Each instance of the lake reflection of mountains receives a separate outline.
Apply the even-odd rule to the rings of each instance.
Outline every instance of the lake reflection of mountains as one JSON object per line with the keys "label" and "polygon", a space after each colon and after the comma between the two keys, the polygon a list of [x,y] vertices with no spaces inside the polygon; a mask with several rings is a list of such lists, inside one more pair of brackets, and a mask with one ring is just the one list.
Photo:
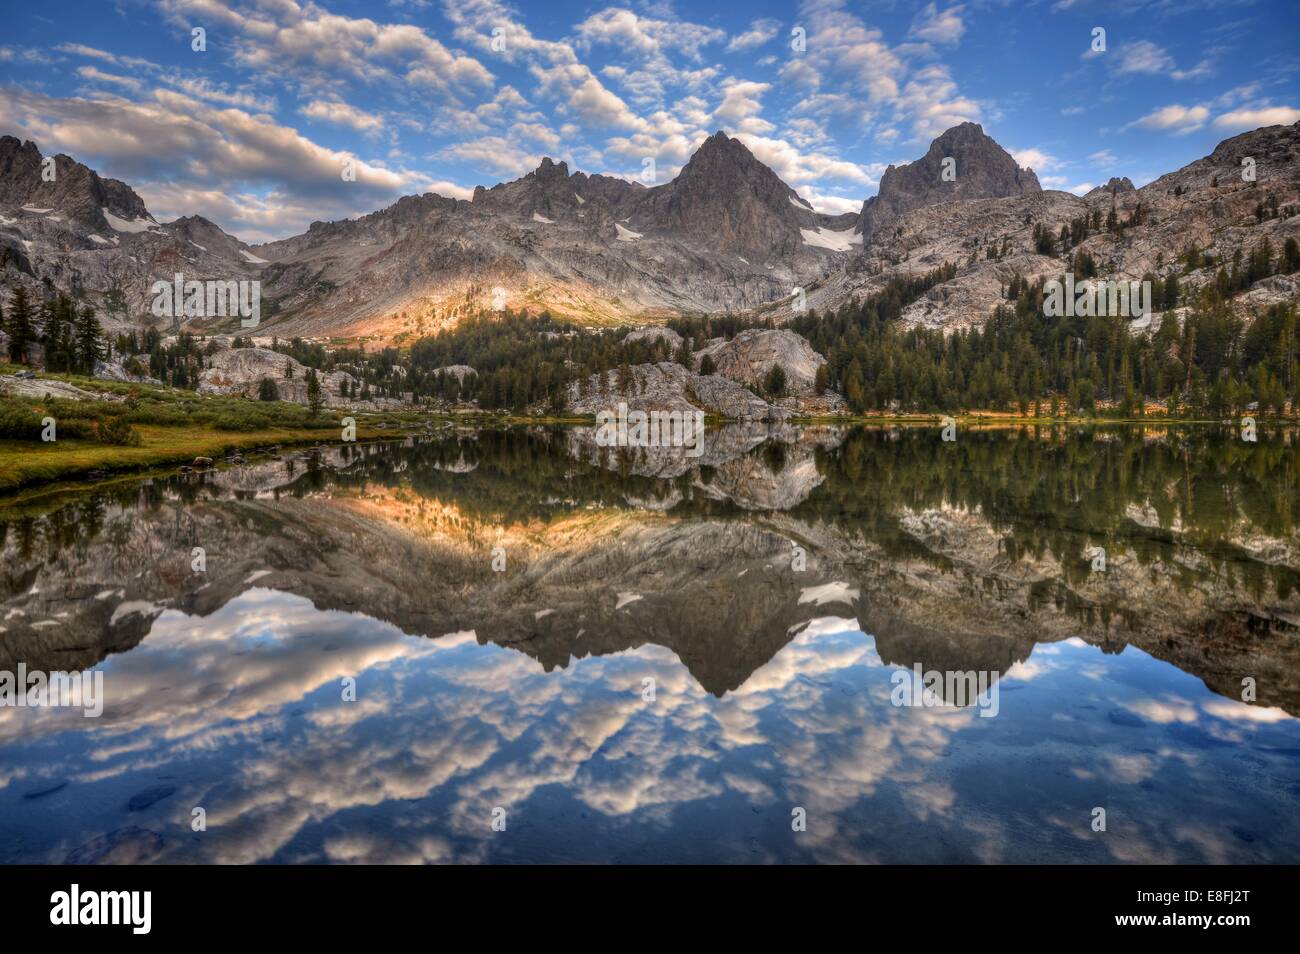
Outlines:
{"label": "lake reflection of mountains", "polygon": [[[251,587],[267,587],[304,597],[318,608],[358,612],[429,638],[462,631],[535,657],[549,670],[589,655],[605,655],[651,643],[671,649],[710,694],[734,691],[817,616],[856,617],[887,664],[1004,672],[1040,644],[1077,636],[1110,652],[1131,644],[1204,680],[1215,692],[1239,699],[1243,678],[1255,679],[1259,703],[1300,713],[1300,550],[1297,546],[1300,473],[1291,433],[1264,434],[1255,446],[1203,431],[1031,428],[963,432],[955,443],[940,442],[937,429],[784,428],[712,431],[699,460],[670,450],[603,450],[585,430],[450,431],[400,443],[327,449],[220,472],[131,485],[44,506],[12,507],[0,517],[6,571],[0,591],[0,668],[86,668],[141,641],[165,607],[205,618]],[[1096,545],[1106,549],[1107,569],[1095,573],[1087,554]],[[205,553],[206,572],[191,572],[193,548]],[[806,570],[795,571],[797,548],[806,553]]]}

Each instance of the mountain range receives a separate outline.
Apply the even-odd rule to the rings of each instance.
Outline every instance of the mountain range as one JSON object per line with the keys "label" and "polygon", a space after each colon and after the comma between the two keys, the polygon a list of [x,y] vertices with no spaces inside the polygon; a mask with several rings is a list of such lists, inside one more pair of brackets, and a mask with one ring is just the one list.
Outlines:
{"label": "mountain range", "polygon": [[[262,334],[375,338],[398,343],[454,325],[464,314],[496,307],[549,313],[588,325],[651,324],[679,314],[751,313],[785,322],[805,307],[823,311],[884,288],[893,279],[955,264],[957,272],[904,310],[904,322],[948,329],[978,325],[991,313],[1015,275],[1029,280],[1061,274],[1068,259],[1038,242],[1040,229],[1053,236],[1079,218],[1114,219],[1131,227],[1095,230],[1071,246],[1092,256],[1102,277],[1131,279],[1178,270],[1185,288],[1213,281],[1216,266],[1185,270],[1178,259],[1193,246],[1222,264],[1268,237],[1275,251],[1300,234],[1300,126],[1269,126],[1223,141],[1213,153],[1138,189],[1118,178],[1082,196],[1047,189],[975,123],[963,123],[942,133],[919,160],[888,169],[860,213],[821,214],[737,139],[718,132],[704,141],[673,180],[651,187],[614,177],[576,172],[548,158],[521,179],[475,190],[470,201],[429,194],[409,196],[361,218],[313,223],[303,234],[253,247],[198,215],[160,224],[132,188],[61,154],[50,165],[34,143],[0,135],[0,272],[5,283],[59,288],[91,300],[108,329],[176,326],[149,313],[153,282],[173,279],[261,280]],[[1248,310],[1300,296],[1295,275],[1266,278],[1236,301]],[[236,319],[184,319],[194,330],[235,330]],[[1254,180],[1242,172],[1253,159]]]}

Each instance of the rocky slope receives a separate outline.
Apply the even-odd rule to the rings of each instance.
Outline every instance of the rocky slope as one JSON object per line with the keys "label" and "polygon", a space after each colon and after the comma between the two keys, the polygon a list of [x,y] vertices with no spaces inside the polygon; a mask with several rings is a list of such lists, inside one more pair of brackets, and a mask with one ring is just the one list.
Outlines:
{"label": "rocky slope", "polygon": [[[883,288],[892,277],[921,274],[949,262],[958,273],[909,309],[905,320],[950,329],[982,323],[1013,274],[1031,279],[1061,272],[1067,259],[1036,254],[1034,227],[1053,232],[1085,213],[1130,218],[1140,204],[1143,219],[1122,231],[1099,230],[1082,244],[1107,278],[1132,279],[1179,270],[1178,255],[1191,244],[1224,262],[1268,236],[1276,249],[1300,232],[1300,133],[1297,126],[1263,128],[1225,141],[1210,155],[1138,189],[1117,178],[1081,197],[1046,190],[976,124],[964,123],[945,132],[914,162],[889,169],[859,216],[820,215],[737,140],[718,132],[703,143],[674,180],[653,186],[574,171],[548,159],[520,180],[476,190],[470,202],[433,195],[410,196],[360,219],[314,223],[305,233],[253,249],[198,216],[158,225],[129,186],[100,176],[67,157],[56,157],[56,182],[42,182],[39,150],[12,137],[0,137],[0,272],[5,282],[79,289],[96,305],[108,328],[174,326],[149,314],[151,283],[174,277],[261,280],[264,333],[376,337],[401,342],[454,324],[463,314],[495,308],[551,313],[590,325],[638,324],[686,313],[752,313],[786,321],[803,298],[812,309],[834,308]],[[1247,312],[1300,296],[1294,276],[1266,279],[1238,301]],[[186,320],[196,328],[234,330],[230,319]],[[1213,280],[1212,269],[1199,269],[1184,278],[1186,288]],[[1242,181],[1244,158],[1255,161],[1256,181]],[[1278,215],[1255,216],[1261,203],[1278,208]],[[945,159],[954,160],[952,182],[943,177]]]}
{"label": "rocky slope", "polygon": [[[921,276],[948,262],[957,266],[957,274],[905,310],[904,321],[952,330],[982,324],[999,302],[999,293],[1016,273],[1029,280],[1062,275],[1077,249],[1092,255],[1102,279],[1137,280],[1149,272],[1161,278],[1176,272],[1185,291],[1213,282],[1220,262],[1230,263],[1238,252],[1247,257],[1261,239],[1268,238],[1276,256],[1288,238],[1300,239],[1300,125],[1266,127],[1224,141],[1209,155],[1137,189],[1125,189],[1121,179],[1080,198],[1066,192],[1026,190],[1022,194],[927,204],[888,217],[889,228],[871,235],[860,252],[841,269],[807,289],[807,307],[817,310],[839,307],[854,298],[882,290],[894,276]],[[1065,255],[1036,253],[1034,227],[1044,227],[1054,236],[1074,219],[1095,213],[1104,224],[1113,209],[1119,222],[1131,220],[1141,206],[1140,223],[1118,230],[1098,229]],[[1295,275],[1269,277],[1232,302],[1246,319],[1276,301],[1300,301],[1300,282]],[[1179,255],[1192,246],[1213,256],[1216,265],[1184,274]],[[789,301],[762,310],[779,321],[794,316]],[[1242,181],[1243,158],[1255,159],[1256,181]],[[1278,215],[1261,219],[1255,214],[1260,205],[1276,204]]]}
{"label": "rocky slope", "polygon": [[34,296],[44,296],[44,282],[64,291],[76,290],[96,305],[102,325],[109,331],[146,328],[178,329],[182,323],[194,329],[239,328],[239,318],[176,320],[154,316],[152,286],[157,280],[172,282],[178,273],[188,280],[256,280],[261,262],[244,244],[204,218],[195,215],[159,225],[130,186],[101,176],[65,155],[54,156],[55,181],[44,182],[42,156],[34,144],[3,135],[0,139],[0,277],[5,285],[26,284]]}
{"label": "rocky slope", "polygon": [[97,173],[64,154],[54,155],[52,164],[47,163],[35,145],[7,135],[0,137],[0,206],[25,208],[35,214],[58,213],[89,230],[107,234],[113,229],[110,218],[143,228],[156,225],[139,196],[126,184],[118,180],[101,178]]}

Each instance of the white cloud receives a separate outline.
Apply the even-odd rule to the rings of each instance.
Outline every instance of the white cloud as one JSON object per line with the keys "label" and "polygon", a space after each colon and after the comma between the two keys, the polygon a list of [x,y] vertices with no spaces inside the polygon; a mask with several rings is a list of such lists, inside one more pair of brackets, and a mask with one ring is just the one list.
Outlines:
{"label": "white cloud", "polygon": [[620,51],[651,58],[665,55],[669,51],[679,52],[693,59],[699,59],[701,47],[727,39],[726,32],[719,29],[676,20],[662,20],[639,16],[628,9],[609,8],[591,16],[575,28],[580,42],[588,45],[598,43],[616,46]]}
{"label": "white cloud", "polygon": [[1269,125],[1291,125],[1300,119],[1300,109],[1284,106],[1237,110],[1220,115],[1214,121],[1215,128],[1236,131],[1245,131]]}
{"label": "white cloud", "polygon": [[385,124],[382,117],[362,111],[340,100],[314,100],[299,110],[301,114],[310,118],[340,125],[344,125],[363,133],[372,133],[381,130]]}
{"label": "white cloud", "polygon": [[740,52],[755,48],[766,43],[775,37],[780,29],[779,21],[768,18],[764,18],[754,21],[746,31],[733,37],[726,47],[728,52]]}
{"label": "white cloud", "polygon": [[1036,148],[1031,148],[1020,150],[1009,150],[1018,166],[1031,168],[1037,173],[1055,170],[1062,164],[1057,158]]}
{"label": "white cloud", "polygon": [[1133,42],[1121,44],[1115,52],[1116,63],[1114,69],[1118,74],[1158,74],[1173,71],[1175,64],[1171,56],[1159,46],[1145,39]]}
{"label": "white cloud", "polygon": [[1180,135],[1202,128],[1209,117],[1209,109],[1201,104],[1189,107],[1178,104],[1172,104],[1160,108],[1124,127],[1128,128],[1138,126],[1147,129],[1161,131],[1170,131]]}
{"label": "white cloud", "polygon": [[931,2],[919,12],[913,23],[910,35],[929,41],[944,44],[950,44],[958,42],[966,30],[961,15],[963,7],[958,5],[939,12],[936,2]]}
{"label": "white cloud", "polygon": [[539,143],[550,150],[557,152],[562,148],[562,141],[559,135],[541,123],[516,123],[510,127],[510,131],[516,136],[522,139],[528,139]]}
{"label": "white cloud", "polygon": [[[340,218],[370,210],[405,193],[423,190],[430,180],[419,173],[387,169],[344,151],[328,149],[263,115],[253,115],[235,108],[218,109],[176,91],[157,89],[142,103],[104,97],[63,99],[19,91],[0,92],[0,126],[20,130],[47,154],[62,150],[110,174],[131,182],[158,218],[200,212],[247,239],[287,235],[305,229],[312,221],[329,216]],[[348,160],[355,164],[356,182],[344,182],[340,173]],[[217,201],[215,196],[239,196],[239,202]],[[192,198],[193,205],[171,204]]]}
{"label": "white cloud", "polygon": [[271,76],[284,76],[307,88],[322,88],[337,82],[341,75],[363,82],[404,80],[455,102],[468,93],[492,87],[493,75],[474,57],[449,49],[418,26],[407,24],[381,24],[368,18],[354,18],[329,12],[316,4],[299,5],[291,0],[270,0],[240,9],[208,0],[158,0],[168,18],[188,30],[191,23],[206,22],[210,33],[218,26],[235,34],[234,59],[239,66]]}
{"label": "white cloud", "polygon": [[499,136],[491,136],[454,144],[441,151],[440,156],[472,162],[477,166],[500,175],[515,177],[521,176],[535,169],[541,162],[542,154],[526,151],[516,143]]}
{"label": "white cloud", "polygon": [[940,64],[932,64],[918,72],[905,86],[899,98],[900,105],[905,113],[910,115],[916,140],[924,141],[932,139],[948,129],[963,122],[980,120],[981,110],[977,103],[960,95],[947,67]]}
{"label": "white cloud", "polygon": [[541,94],[559,101],[558,110],[597,127],[614,127],[630,129],[641,129],[644,123],[621,98],[604,86],[585,64],[574,63],[558,65],[550,68],[534,65],[531,70],[539,85]]}
{"label": "white cloud", "polygon": [[762,108],[759,97],[771,88],[770,84],[750,81],[732,80],[724,84],[724,96],[713,116],[727,128],[757,134],[761,134],[772,131],[775,127],[769,122],[758,116]]}
{"label": "white cloud", "polygon": [[88,81],[98,83],[106,83],[117,86],[136,92],[140,91],[142,85],[140,81],[132,78],[106,73],[93,66],[82,66],[77,69],[77,74]]}
{"label": "white cloud", "polygon": [[741,133],[737,136],[759,160],[771,168],[789,185],[804,190],[806,185],[828,179],[836,179],[854,182],[873,187],[878,185],[878,177],[884,167],[865,167],[818,152],[803,152],[785,140]]}

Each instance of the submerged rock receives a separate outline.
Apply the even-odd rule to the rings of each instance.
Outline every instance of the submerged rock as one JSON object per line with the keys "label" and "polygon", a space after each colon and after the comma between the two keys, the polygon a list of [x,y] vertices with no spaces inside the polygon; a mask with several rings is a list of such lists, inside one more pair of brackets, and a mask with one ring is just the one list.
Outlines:
{"label": "submerged rock", "polygon": [[144,790],[131,797],[127,805],[127,811],[132,812],[142,811],[167,798],[175,793],[176,787],[172,785],[157,785]]}

